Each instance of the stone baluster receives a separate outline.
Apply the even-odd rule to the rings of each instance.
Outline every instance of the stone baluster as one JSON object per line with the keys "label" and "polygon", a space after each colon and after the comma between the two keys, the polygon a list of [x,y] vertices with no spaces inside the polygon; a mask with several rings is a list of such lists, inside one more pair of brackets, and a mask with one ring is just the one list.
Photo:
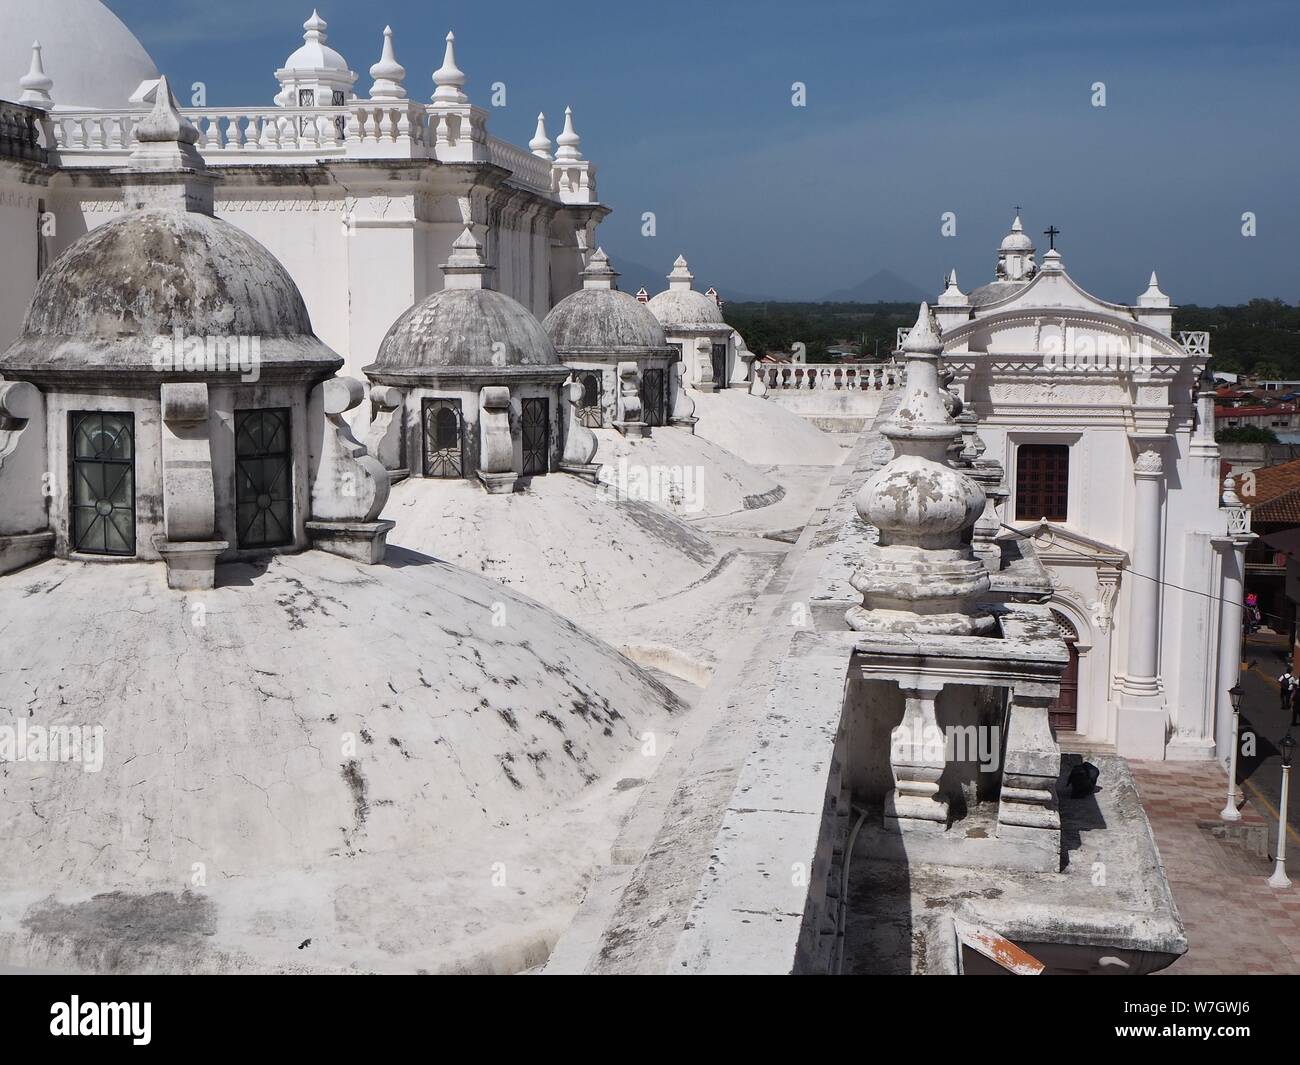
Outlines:
{"label": "stone baluster", "polygon": [[940,833],[945,830],[948,816],[948,803],[939,797],[939,781],[946,767],[946,738],[937,721],[935,709],[939,688],[918,688],[903,688],[904,710],[902,721],[891,732],[890,760],[894,778],[894,790],[885,797],[884,826],[893,831]]}

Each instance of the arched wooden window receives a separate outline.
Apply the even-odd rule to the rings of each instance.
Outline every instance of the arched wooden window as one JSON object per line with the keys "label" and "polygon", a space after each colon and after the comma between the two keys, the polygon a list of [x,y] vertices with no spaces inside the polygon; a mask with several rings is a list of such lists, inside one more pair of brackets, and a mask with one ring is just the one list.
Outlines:
{"label": "arched wooden window", "polygon": [[1070,449],[1067,445],[1026,443],[1017,447],[1015,513],[1017,521],[1037,521],[1044,518],[1053,521],[1066,521],[1068,517],[1069,457]]}

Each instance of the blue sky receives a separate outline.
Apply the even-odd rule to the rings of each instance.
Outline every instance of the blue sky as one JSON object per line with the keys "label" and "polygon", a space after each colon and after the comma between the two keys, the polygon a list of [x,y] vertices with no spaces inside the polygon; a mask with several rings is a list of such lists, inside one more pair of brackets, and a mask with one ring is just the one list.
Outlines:
{"label": "blue sky", "polygon": [[[1097,295],[1132,301],[1154,267],[1175,303],[1240,302],[1255,295],[1300,300],[1300,4],[1289,2],[1090,1],[1086,4],[754,0],[744,3],[483,2],[457,5],[395,0],[346,5],[323,0],[329,35],[368,89],[386,21],[391,24],[411,95],[428,100],[446,31],[453,28],[470,98],[487,107],[493,81],[506,83],[508,107],[492,109],[491,132],[526,143],[540,109],[556,120],[571,105],[586,154],[599,166],[600,197],[615,209],[599,233],[611,253],[666,272],[678,251],[688,255],[699,286],[785,298],[816,298],[887,268],[928,290],[953,266],[966,290],[991,278],[995,249],[1018,203],[1034,236],[1053,223],[1068,270]],[[311,5],[294,0],[108,0],[179,87],[203,80],[210,104],[268,105],[277,87],[272,72],[297,45]],[[957,236],[940,236],[941,215],[956,212]],[[643,211],[657,215],[656,237],[641,236]],[[1243,238],[1241,215],[1255,212],[1258,235]],[[807,107],[791,106],[791,85],[807,86]],[[1092,84],[1106,85],[1106,108],[1092,107]]]}

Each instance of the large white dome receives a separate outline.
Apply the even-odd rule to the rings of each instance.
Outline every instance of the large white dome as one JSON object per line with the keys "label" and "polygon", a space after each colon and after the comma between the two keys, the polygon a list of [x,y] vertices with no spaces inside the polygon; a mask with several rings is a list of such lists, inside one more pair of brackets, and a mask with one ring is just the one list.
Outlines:
{"label": "large white dome", "polygon": [[30,69],[32,43],[39,39],[45,73],[55,82],[51,94],[57,107],[88,108],[124,108],[141,82],[158,77],[158,71],[150,55],[125,25],[103,3],[93,0],[0,0],[0,25],[4,31],[0,39],[0,98],[16,102],[21,92],[19,81]]}

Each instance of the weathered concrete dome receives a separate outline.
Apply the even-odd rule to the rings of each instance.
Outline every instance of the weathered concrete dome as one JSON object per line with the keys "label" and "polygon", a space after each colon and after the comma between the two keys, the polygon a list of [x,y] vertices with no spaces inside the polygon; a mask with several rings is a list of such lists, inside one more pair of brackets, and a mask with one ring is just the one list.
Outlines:
{"label": "weathered concrete dome", "polygon": [[560,354],[602,353],[635,355],[642,354],[668,354],[670,350],[662,325],[652,312],[632,295],[614,289],[583,288],[565,297],[546,316],[542,324]]}
{"label": "weathered concrete dome", "polygon": [[[669,729],[682,704],[664,686],[590,634],[498,583],[409,551],[391,550],[385,565],[367,566],[319,551],[221,567],[218,587],[202,594],[204,625],[190,624],[194,597],[167,589],[148,563],[96,566],[51,559],[0,580],[0,723],[37,728],[102,726],[98,772],[71,761],[19,761],[0,772],[0,821],[8,859],[0,865],[0,963],[98,971],[450,970],[551,929],[548,913],[580,897],[603,840],[606,856],[618,824],[615,782],[644,770],[643,732]],[[509,891],[492,886],[493,862],[509,869]],[[119,604],[112,625],[87,604]],[[197,862],[206,871],[201,887],[192,879]]]}
{"label": "weathered concrete dome", "polygon": [[146,50],[116,15],[97,0],[0,0],[0,25],[5,28],[0,40],[0,99],[17,100],[22,91],[18,80],[29,71],[33,41],[40,40],[44,70],[54,83],[52,96],[59,107],[112,109],[123,108],[143,81],[158,78],[158,70]]}
{"label": "weathered concrete dome", "polygon": [[501,292],[483,288],[453,288],[434,293],[399,317],[381,343],[375,363],[365,369],[417,371],[426,368],[470,367],[487,368],[550,366],[559,364],[555,348],[540,322],[523,305]]}
{"label": "weathered concrete dome", "polygon": [[711,326],[722,326],[726,324],[721,311],[716,302],[704,294],[691,290],[678,290],[670,289],[656,295],[648,302],[647,307],[667,330],[698,325]]}
{"label": "weathered concrete dome", "polygon": [[231,224],[200,213],[153,209],[130,212],[93,230],[72,244],[39,279],[20,337],[0,358],[0,369],[11,371],[153,370],[157,337],[171,337],[177,329],[189,337],[258,337],[262,365],[305,365],[334,371],[343,361],[314,336],[302,296],[285,268],[261,243]]}

